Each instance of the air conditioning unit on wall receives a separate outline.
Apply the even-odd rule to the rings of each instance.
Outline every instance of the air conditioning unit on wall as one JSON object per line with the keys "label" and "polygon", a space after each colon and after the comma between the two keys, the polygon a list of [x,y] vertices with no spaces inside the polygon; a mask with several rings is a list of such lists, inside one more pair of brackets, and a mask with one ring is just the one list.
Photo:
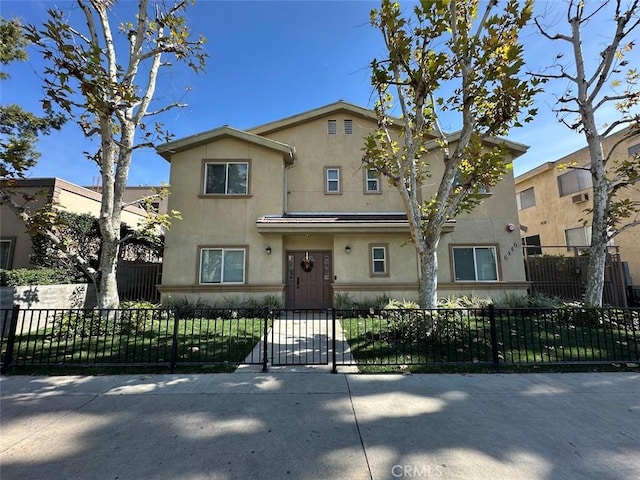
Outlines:
{"label": "air conditioning unit on wall", "polygon": [[582,203],[588,201],[589,199],[588,193],[583,193],[576,195],[572,196],[572,203],[576,204],[578,203]]}

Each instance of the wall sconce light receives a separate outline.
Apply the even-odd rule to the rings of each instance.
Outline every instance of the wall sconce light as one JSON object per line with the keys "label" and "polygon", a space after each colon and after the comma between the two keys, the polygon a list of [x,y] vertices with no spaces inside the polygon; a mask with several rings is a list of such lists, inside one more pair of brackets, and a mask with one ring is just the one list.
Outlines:
{"label": "wall sconce light", "polygon": [[271,247],[269,246],[268,245],[265,249],[267,255],[271,255],[272,251]]}
{"label": "wall sconce light", "polygon": [[351,251],[351,249],[350,245],[347,245],[345,248],[346,255],[347,253],[348,255]]}

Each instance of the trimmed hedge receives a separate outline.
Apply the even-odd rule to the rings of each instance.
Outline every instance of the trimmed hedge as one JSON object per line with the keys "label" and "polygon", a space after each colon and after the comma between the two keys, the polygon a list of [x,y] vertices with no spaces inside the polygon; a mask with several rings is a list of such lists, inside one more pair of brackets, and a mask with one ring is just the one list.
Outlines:
{"label": "trimmed hedge", "polygon": [[45,268],[31,269],[23,269],[5,270],[0,270],[0,286],[5,287],[9,287],[31,285],[50,285],[80,283],[86,283],[86,280],[79,278],[77,274],[67,269],[49,269]]}

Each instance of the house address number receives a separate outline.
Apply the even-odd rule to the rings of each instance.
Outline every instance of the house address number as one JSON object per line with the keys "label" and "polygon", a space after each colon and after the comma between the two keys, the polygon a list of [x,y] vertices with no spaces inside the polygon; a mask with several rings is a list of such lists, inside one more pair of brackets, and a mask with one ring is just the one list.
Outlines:
{"label": "house address number", "polygon": [[512,254],[515,250],[521,246],[516,242],[514,242],[507,252],[503,257],[504,261],[508,261]]}

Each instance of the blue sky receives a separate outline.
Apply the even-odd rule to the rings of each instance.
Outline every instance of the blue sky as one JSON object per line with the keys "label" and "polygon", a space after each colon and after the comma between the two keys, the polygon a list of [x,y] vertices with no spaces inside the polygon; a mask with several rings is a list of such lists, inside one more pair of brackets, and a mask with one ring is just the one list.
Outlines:
{"label": "blue sky", "polygon": [[[200,0],[187,13],[192,30],[208,38],[206,48],[209,55],[206,72],[196,75],[183,68],[163,71],[156,93],[157,106],[176,100],[188,103],[188,107],[163,114],[162,120],[177,139],[227,124],[242,129],[276,120],[334,102],[340,99],[365,107],[373,107],[374,97],[370,83],[368,66],[372,58],[385,55],[380,34],[369,25],[369,13],[379,2],[359,1],[239,1],[229,2]],[[553,93],[560,93],[566,86],[566,82],[554,82],[546,85],[547,92],[537,98],[539,114],[535,121],[511,132],[509,139],[531,146],[529,151],[514,163],[516,176],[546,161],[553,161],[585,145],[584,137],[571,131],[557,121],[551,110],[555,102]],[[31,177],[59,177],[80,185],[91,185],[99,175],[97,167],[83,157],[83,151],[95,150],[95,145],[83,138],[72,118],[62,130],[42,139],[37,146],[43,155],[38,164],[30,173]],[[11,65],[7,70],[13,77],[0,83],[2,104],[15,102],[36,113],[40,110],[43,63],[37,51],[31,51],[29,62]],[[4,18],[19,17],[25,23],[40,24],[47,18],[46,9],[56,7],[79,19],[78,7],[71,1],[2,0],[0,12]],[[152,150],[139,150],[134,155],[129,178],[129,185],[155,185],[169,180],[169,164]],[[546,40],[532,27],[523,32],[529,68],[536,71],[552,63],[562,45]],[[593,20],[584,36],[587,57],[595,60],[613,27],[605,22]],[[537,1],[536,12],[553,31],[566,30],[561,9],[565,3]],[[123,21],[131,19],[132,2],[121,2],[115,12],[115,18]],[[451,132],[457,129],[456,119],[446,118],[443,126]],[[628,57],[630,65],[640,64],[637,50]],[[611,111],[599,118],[602,124],[615,117]]]}

